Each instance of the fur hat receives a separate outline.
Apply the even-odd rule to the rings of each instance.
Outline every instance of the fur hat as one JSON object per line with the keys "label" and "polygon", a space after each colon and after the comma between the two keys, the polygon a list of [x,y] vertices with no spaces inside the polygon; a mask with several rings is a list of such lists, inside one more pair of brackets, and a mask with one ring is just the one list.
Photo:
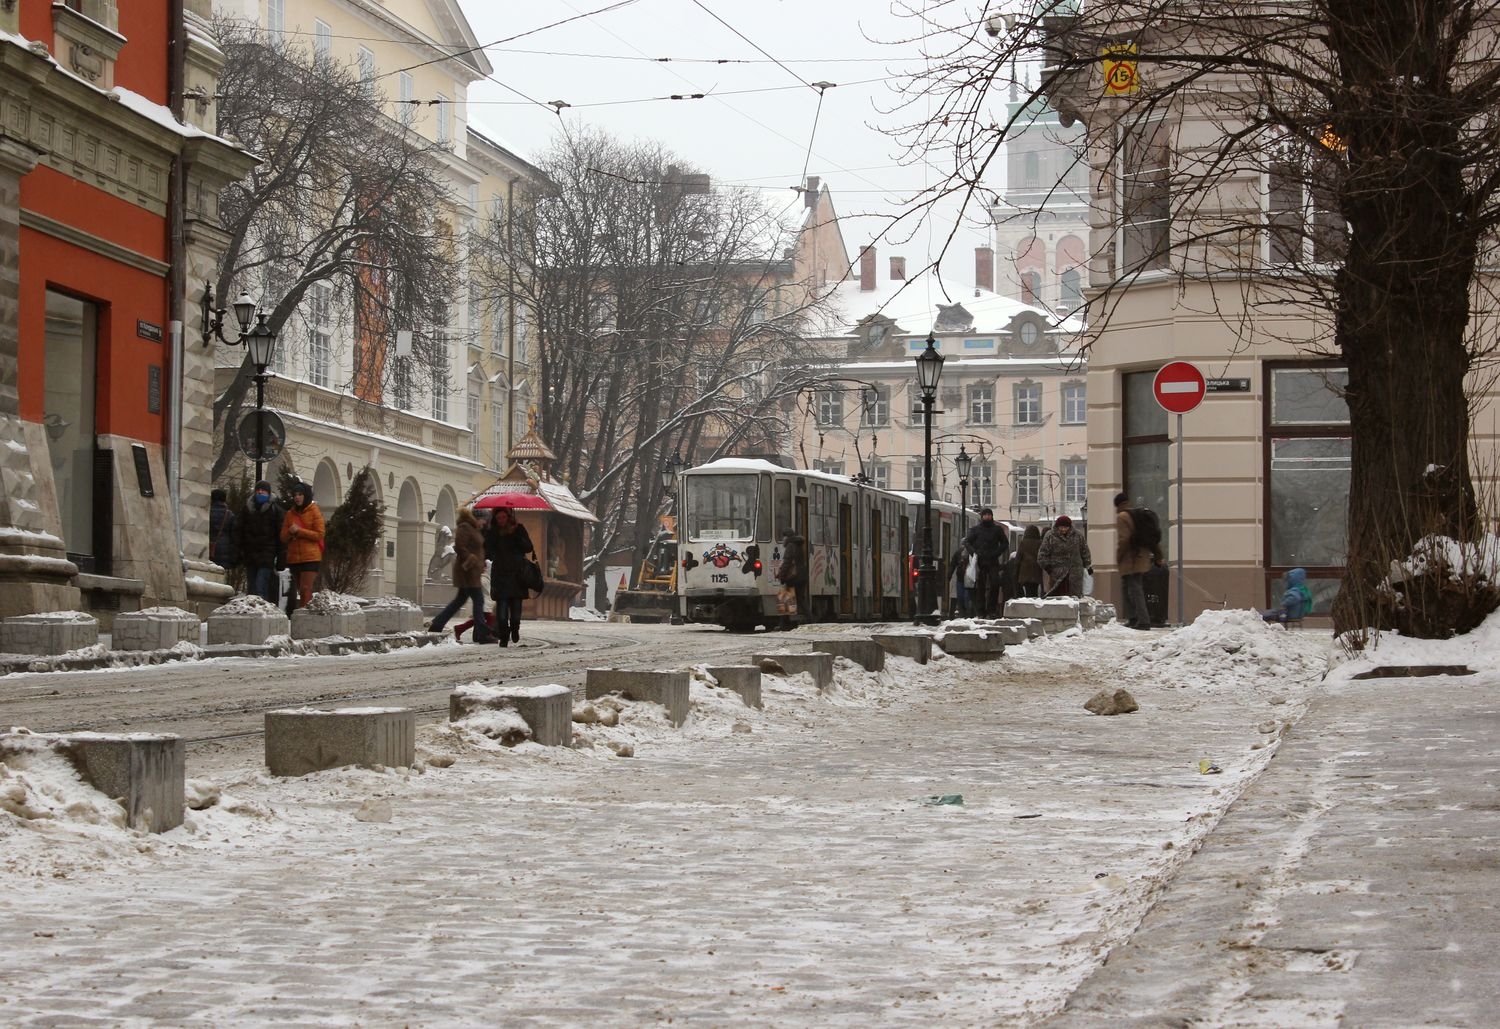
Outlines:
{"label": "fur hat", "polygon": [[1061,515],[1056,518],[1054,525],[1056,527],[1072,527],[1072,521],[1070,517],[1066,515]]}

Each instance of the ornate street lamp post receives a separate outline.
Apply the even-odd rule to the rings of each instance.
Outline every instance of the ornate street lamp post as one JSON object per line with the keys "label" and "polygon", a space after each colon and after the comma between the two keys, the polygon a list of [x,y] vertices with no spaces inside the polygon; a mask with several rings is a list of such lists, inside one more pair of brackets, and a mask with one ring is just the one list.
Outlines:
{"label": "ornate street lamp post", "polygon": [[967,493],[970,473],[972,469],[973,457],[966,452],[966,448],[961,444],[959,452],[954,461],[956,472],[958,476],[961,492],[961,513],[960,538],[966,537],[967,527]]}
{"label": "ornate street lamp post", "polygon": [[929,619],[937,609],[937,577],[934,559],[931,518],[932,480],[932,429],[933,407],[944,358],[937,350],[935,339],[929,334],[924,351],[915,358],[917,375],[924,416],[924,453],[922,549],[919,560],[917,580],[917,614],[920,619]]}
{"label": "ornate street lamp post", "polygon": [[[227,338],[223,333],[225,309],[216,308],[212,285],[206,282],[200,309],[202,341],[206,347],[215,338],[228,345],[244,345],[255,368],[256,398],[254,413],[255,424],[252,432],[257,482],[263,477],[263,466],[268,454],[279,454],[284,441],[284,428],[274,412],[275,427],[268,427],[264,401],[266,369],[272,362],[277,336],[267,323],[267,314],[259,310],[257,301],[244,290],[231,306],[240,331],[236,339]],[[268,447],[268,435],[272,436],[272,447]],[[227,431],[235,431],[233,427],[227,427]]]}

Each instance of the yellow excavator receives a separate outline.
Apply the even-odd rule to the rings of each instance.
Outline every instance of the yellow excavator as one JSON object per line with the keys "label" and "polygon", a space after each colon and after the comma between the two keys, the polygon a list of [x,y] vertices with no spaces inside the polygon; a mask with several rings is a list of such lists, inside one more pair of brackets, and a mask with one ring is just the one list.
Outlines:
{"label": "yellow excavator", "polygon": [[608,619],[613,622],[658,623],[673,620],[677,614],[676,588],[678,564],[677,560],[678,546],[672,526],[665,524],[653,540],[641,564],[635,587],[617,590]]}

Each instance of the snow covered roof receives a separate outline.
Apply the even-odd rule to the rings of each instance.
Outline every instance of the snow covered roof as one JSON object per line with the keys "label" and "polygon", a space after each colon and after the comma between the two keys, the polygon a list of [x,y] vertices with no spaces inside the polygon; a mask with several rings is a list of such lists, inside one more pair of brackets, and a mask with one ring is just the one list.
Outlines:
{"label": "snow covered roof", "polygon": [[1081,332],[1084,326],[1075,317],[1060,321],[1046,308],[1029,305],[989,290],[946,282],[933,270],[922,271],[904,280],[891,280],[877,262],[876,288],[862,291],[860,280],[851,277],[832,289],[828,303],[830,321],[824,325],[828,336],[853,336],[864,319],[878,314],[894,322],[898,333],[922,335],[935,330],[944,311],[958,304],[972,319],[972,328],[963,330],[975,334],[995,334],[1009,330],[1018,315],[1032,314],[1066,331]]}

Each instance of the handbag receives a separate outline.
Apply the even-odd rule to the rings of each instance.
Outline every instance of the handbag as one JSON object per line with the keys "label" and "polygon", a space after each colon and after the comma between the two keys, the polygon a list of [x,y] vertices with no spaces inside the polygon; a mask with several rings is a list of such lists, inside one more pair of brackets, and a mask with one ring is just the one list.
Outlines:
{"label": "handbag", "polygon": [[543,592],[545,583],[540,566],[533,560],[528,559],[523,562],[522,575],[522,583],[529,592],[539,595]]}

